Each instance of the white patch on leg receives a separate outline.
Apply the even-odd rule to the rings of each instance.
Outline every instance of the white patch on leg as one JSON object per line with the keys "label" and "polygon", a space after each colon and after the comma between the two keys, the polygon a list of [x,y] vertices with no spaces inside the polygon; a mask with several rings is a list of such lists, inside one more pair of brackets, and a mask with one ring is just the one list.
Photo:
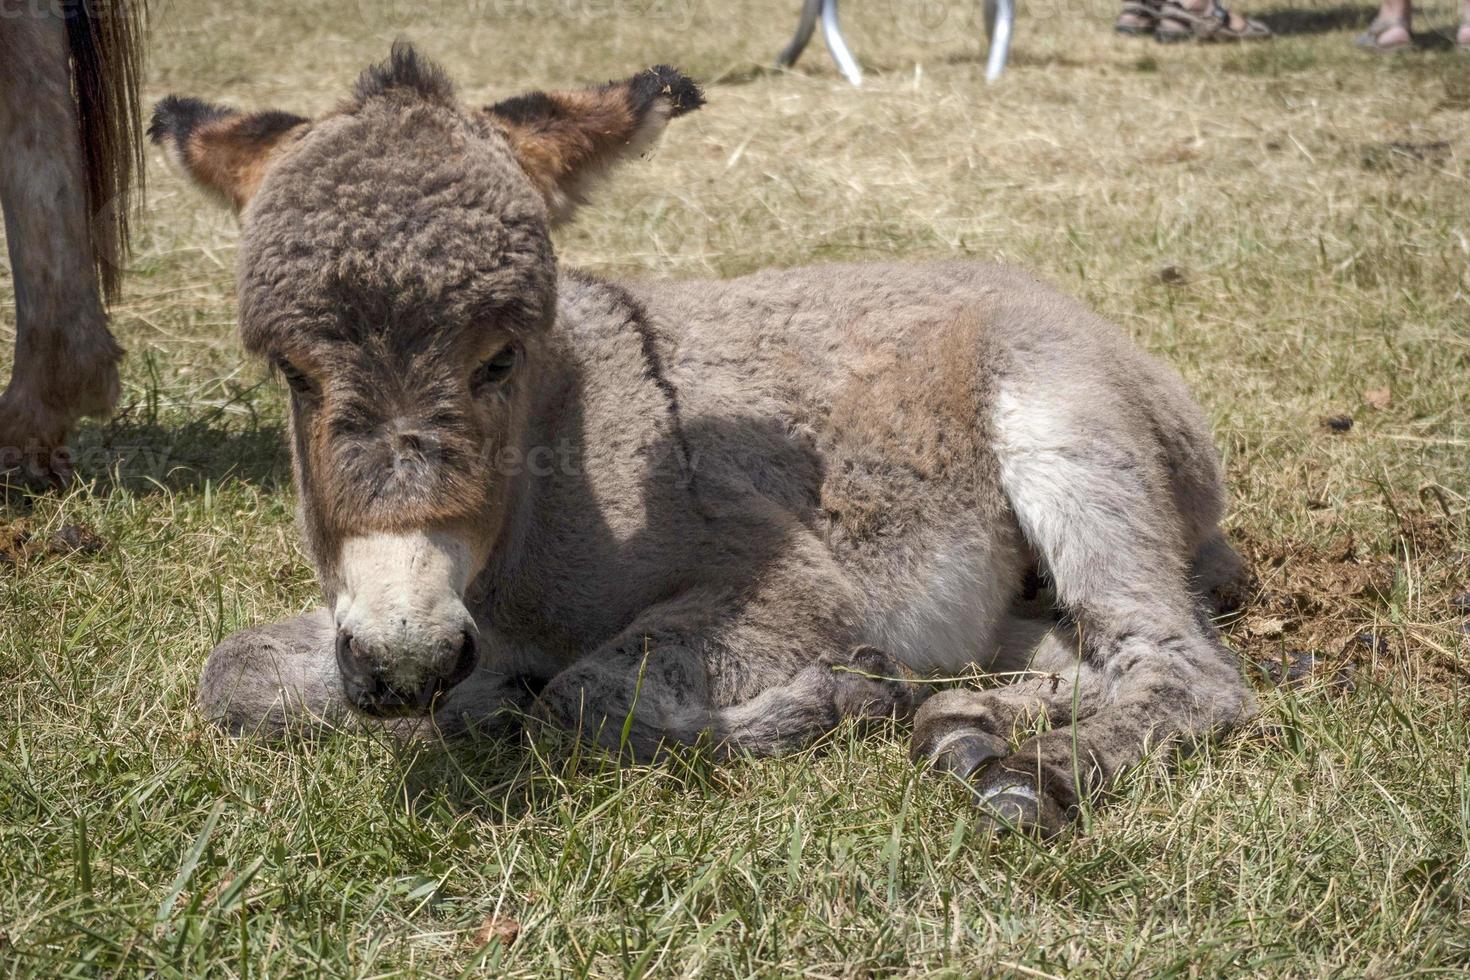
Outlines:
{"label": "white patch on leg", "polygon": [[995,659],[997,626],[1009,607],[1015,587],[1021,582],[1023,555],[999,535],[953,534],[872,589],[876,609],[870,614],[863,641],[881,649],[920,675],[958,675],[974,665],[989,669]]}
{"label": "white patch on leg", "polygon": [[[1130,459],[1118,444],[1084,436],[1075,412],[1037,397],[1023,400],[1006,388],[997,393],[994,416],[1001,485],[1027,539],[1046,559],[1063,605],[1082,594],[1095,595],[1109,590],[1112,584],[1129,580],[1142,560],[1162,551],[1157,527],[1146,524],[1138,517],[1150,509],[1148,486],[1136,470],[1141,461]],[[1160,513],[1158,523],[1167,523],[1170,518]]]}

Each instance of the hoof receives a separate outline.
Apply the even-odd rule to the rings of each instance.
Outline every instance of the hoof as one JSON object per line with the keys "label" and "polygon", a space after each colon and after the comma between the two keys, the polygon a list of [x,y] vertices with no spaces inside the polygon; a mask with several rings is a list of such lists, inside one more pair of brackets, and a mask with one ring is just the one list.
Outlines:
{"label": "hoof", "polygon": [[24,451],[0,446],[0,493],[37,496],[51,492],[64,490],[74,476],[69,453],[64,449],[52,449]]}
{"label": "hoof", "polygon": [[975,803],[981,811],[979,825],[995,833],[1018,832],[1051,839],[1065,829],[1067,821],[1062,809],[1045,791],[1040,789],[1026,777],[1003,770],[983,782],[975,791]]}
{"label": "hoof", "polygon": [[839,716],[866,719],[906,719],[914,713],[914,699],[906,680],[909,672],[884,652],[873,647],[861,646],[841,656],[826,655],[819,662],[831,671],[834,685],[833,702]]}
{"label": "hoof", "polygon": [[73,467],[67,441],[73,419],[58,414],[13,383],[0,397],[0,487],[24,493],[39,494],[55,489],[63,489],[73,476]]}
{"label": "hoof", "polygon": [[1002,739],[972,727],[958,727],[934,739],[923,749],[921,757],[930,759],[934,771],[967,780],[992,761],[1005,757],[1009,751],[1009,747]]}

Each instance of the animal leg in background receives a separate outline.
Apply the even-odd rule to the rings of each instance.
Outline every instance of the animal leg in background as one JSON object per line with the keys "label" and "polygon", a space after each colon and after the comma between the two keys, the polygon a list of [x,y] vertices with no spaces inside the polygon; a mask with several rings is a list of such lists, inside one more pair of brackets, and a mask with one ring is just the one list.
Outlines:
{"label": "animal leg in background", "polygon": [[0,17],[0,64],[6,65],[0,84],[0,201],[3,208],[16,296],[17,334],[13,376],[0,401],[0,470],[20,468],[26,478],[57,480],[71,470],[64,447],[72,427],[81,416],[108,414],[119,395],[117,364],[122,352],[108,330],[94,265],[77,106],[72,95],[65,22],[60,17],[18,9],[16,15]]}

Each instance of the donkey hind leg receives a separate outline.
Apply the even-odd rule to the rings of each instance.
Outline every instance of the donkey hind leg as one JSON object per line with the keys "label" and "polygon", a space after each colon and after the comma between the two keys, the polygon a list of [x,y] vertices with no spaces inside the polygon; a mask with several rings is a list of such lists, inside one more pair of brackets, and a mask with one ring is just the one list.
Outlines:
{"label": "donkey hind leg", "polygon": [[823,655],[742,702],[726,706],[713,704],[702,641],[662,642],[647,648],[636,626],[621,638],[556,675],[540,694],[540,709],[559,725],[592,742],[642,761],[652,760],[668,745],[710,742],[720,755],[772,755],[801,748],[835,727],[845,718],[876,719],[907,716],[913,704],[902,670],[889,656],[869,646]]}
{"label": "donkey hind leg", "polygon": [[335,628],[330,611],[322,609],[272,625],[243,629],[226,638],[211,652],[200,680],[199,697],[202,713],[234,734],[271,738],[293,733],[307,735],[338,728],[385,729],[401,737],[427,737],[456,735],[471,731],[493,731],[512,724],[507,710],[528,708],[531,698],[519,679],[480,668],[436,703],[432,717],[378,721],[354,711],[345,697],[334,655]]}
{"label": "donkey hind leg", "polygon": [[1251,575],[1244,561],[1226,540],[1223,533],[1217,527],[1199,546],[1192,562],[1190,574],[1191,590],[1198,598],[1205,614],[1213,616],[1237,610],[1246,601]]}
{"label": "donkey hind leg", "polygon": [[977,800],[997,825],[1056,833],[1081,802],[1103,789],[1122,769],[1141,760],[1152,744],[1192,742],[1234,726],[1254,712],[1254,700],[1233,654],[1215,636],[1189,589],[1187,558],[1166,477],[1147,448],[1123,442],[1116,432],[1090,427],[1084,419],[1057,425],[1053,409],[1028,413],[1012,410],[998,416],[1002,487],[1026,535],[1052,574],[1060,604],[1074,616],[1081,641],[1081,663],[1094,671],[1096,688],[1076,723],[1037,734],[981,773],[975,784]]}
{"label": "donkey hind leg", "polygon": [[1069,725],[1095,711],[1102,688],[1100,671],[1082,659],[1076,630],[1054,620],[1010,618],[1003,624],[998,638],[1003,651],[992,673],[1017,678],[1002,686],[981,690],[951,689],[938,692],[925,701],[916,714],[910,754],[914,761],[929,760],[936,771],[967,780],[989,763],[1007,756],[1018,736],[1044,722],[1052,727]]}
{"label": "donkey hind leg", "polygon": [[71,470],[64,448],[72,425],[83,415],[106,415],[117,401],[119,384],[116,363],[122,353],[107,328],[92,257],[77,109],[72,96],[65,25],[61,17],[34,11],[0,19],[0,60],[6,67],[0,86],[0,203],[3,208],[16,298],[17,337],[13,376],[0,401],[0,471],[19,468],[28,479],[56,481]]}

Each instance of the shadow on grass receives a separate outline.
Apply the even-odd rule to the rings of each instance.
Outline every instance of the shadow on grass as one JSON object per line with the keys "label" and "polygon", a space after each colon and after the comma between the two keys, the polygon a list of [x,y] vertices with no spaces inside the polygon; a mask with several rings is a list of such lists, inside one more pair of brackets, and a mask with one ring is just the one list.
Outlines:
{"label": "shadow on grass", "polygon": [[739,791],[739,759],[720,759],[711,746],[666,744],[652,759],[636,760],[628,753],[588,744],[572,733],[523,711],[508,716],[504,727],[449,738],[402,745],[398,760],[402,774],[391,795],[428,807],[441,806],[455,814],[471,813],[491,822],[510,822],[531,814],[546,814],[565,804],[569,795],[591,798],[604,804],[653,781],[678,798],[725,798]]}
{"label": "shadow on grass", "polygon": [[[1366,29],[1376,15],[1376,9],[1370,6],[1340,5],[1319,9],[1277,8],[1257,13],[1247,12],[1266,23],[1276,36],[1310,35],[1343,32],[1356,32]],[[1455,48],[1454,35],[1458,22],[1452,16],[1444,27],[1413,31],[1413,51],[1447,51]],[[1416,27],[1422,23],[1422,19],[1415,18]]]}
{"label": "shadow on grass", "polygon": [[1345,4],[1327,8],[1278,8],[1262,11],[1245,11],[1249,15],[1262,21],[1278,36],[1307,35],[1363,30],[1373,19],[1377,10],[1370,6]]}
{"label": "shadow on grass", "polygon": [[1447,25],[1437,28],[1433,28],[1427,31],[1417,30],[1413,33],[1414,50],[1430,52],[1446,52],[1458,50],[1454,35],[1459,22],[1452,19]]}
{"label": "shadow on grass", "polygon": [[104,425],[79,430],[72,449],[74,470],[81,482],[93,484],[101,494],[117,488],[140,494],[158,490],[191,491],[232,479],[271,489],[290,485],[290,458],[285,431],[280,426],[252,421],[244,425],[222,423],[219,418],[203,418],[172,426],[154,421],[134,421],[124,416]]}
{"label": "shadow on grass", "polygon": [[[1086,67],[1087,62],[1058,53],[1039,53],[1012,46],[1006,61],[1007,69],[1020,68],[1066,68],[1070,69]],[[972,47],[944,55],[937,60],[943,65],[957,67],[969,65],[981,69],[987,65],[989,56],[989,41],[982,34]],[[903,71],[905,66],[894,65],[892,71]]]}
{"label": "shadow on grass", "polygon": [[[290,455],[285,427],[274,413],[261,413],[257,407],[258,384],[233,390],[225,402],[206,407],[186,406],[161,410],[156,382],[142,398],[122,406],[107,422],[84,422],[51,461],[52,472],[71,471],[77,483],[102,496],[119,489],[142,495],[160,492],[195,491],[234,479],[269,491],[291,485]],[[28,513],[38,497],[67,492],[72,481],[36,471],[36,458],[26,455],[27,470],[0,472],[0,509]]]}

